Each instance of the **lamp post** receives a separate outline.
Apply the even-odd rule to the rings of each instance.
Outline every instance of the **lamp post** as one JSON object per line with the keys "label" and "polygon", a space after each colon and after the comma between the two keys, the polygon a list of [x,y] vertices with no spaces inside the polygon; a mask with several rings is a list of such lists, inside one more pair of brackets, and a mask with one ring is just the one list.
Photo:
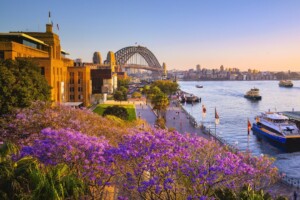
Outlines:
{"label": "lamp post", "polygon": [[211,135],[210,130],[211,125],[208,125],[208,129],[209,135],[210,133]]}
{"label": "lamp post", "polygon": [[234,142],[236,150],[238,149],[238,143],[240,142],[236,141]]}

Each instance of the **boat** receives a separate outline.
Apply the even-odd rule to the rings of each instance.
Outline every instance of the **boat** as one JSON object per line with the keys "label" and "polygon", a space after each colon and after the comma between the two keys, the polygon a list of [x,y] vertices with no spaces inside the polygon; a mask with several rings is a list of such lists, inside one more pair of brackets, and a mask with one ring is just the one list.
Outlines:
{"label": "boat", "polygon": [[203,86],[201,85],[196,85],[196,88],[203,88]]}
{"label": "boat", "polygon": [[261,100],[262,98],[260,94],[259,93],[259,89],[254,87],[255,88],[253,88],[247,92],[244,96],[246,98],[253,100]]}
{"label": "boat", "polygon": [[179,101],[182,103],[192,103],[192,105],[195,101],[197,103],[201,102],[201,98],[189,93],[183,92],[179,95]]}
{"label": "boat", "polygon": [[282,80],[279,82],[279,86],[282,87],[293,87],[293,84],[291,80]]}
{"label": "boat", "polygon": [[253,123],[252,129],[254,133],[263,138],[271,142],[275,146],[286,151],[295,151],[300,150],[300,133],[299,129],[296,124],[292,122],[289,118],[281,113],[275,112],[266,112],[256,117],[256,123]]}

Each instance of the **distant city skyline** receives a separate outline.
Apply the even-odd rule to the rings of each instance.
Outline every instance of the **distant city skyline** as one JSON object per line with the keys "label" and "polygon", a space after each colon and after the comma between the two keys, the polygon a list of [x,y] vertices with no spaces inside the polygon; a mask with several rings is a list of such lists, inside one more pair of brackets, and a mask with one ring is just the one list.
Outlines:
{"label": "distant city skyline", "polygon": [[94,52],[99,51],[104,61],[109,50],[115,52],[124,47],[139,45],[144,46],[154,53],[161,64],[165,62],[168,69],[187,70],[200,64],[202,68],[218,68],[222,65],[226,68],[238,68],[242,70],[253,69],[273,71],[300,71],[300,1],[296,0],[225,0],[212,0],[208,1],[200,0],[180,1],[162,0],[141,1],[137,0],[123,1],[119,0],[111,1],[101,1],[93,0],[86,2],[74,0],[61,1],[57,0],[45,1],[30,0],[26,1],[3,1],[0,10],[0,32],[19,31],[45,31],[45,25],[48,21],[48,12],[51,11],[51,19],[54,25],[54,31],[60,36],[62,48],[70,54],[69,58],[75,59],[80,58],[85,62],[92,62]]}

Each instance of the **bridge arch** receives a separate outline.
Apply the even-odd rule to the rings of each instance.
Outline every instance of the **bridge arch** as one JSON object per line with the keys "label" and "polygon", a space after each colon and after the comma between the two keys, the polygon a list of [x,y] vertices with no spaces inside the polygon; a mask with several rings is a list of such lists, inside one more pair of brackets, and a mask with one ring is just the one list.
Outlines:
{"label": "bridge arch", "polygon": [[154,68],[158,70],[163,70],[162,66],[159,63],[157,59],[153,53],[148,49],[146,47],[138,46],[130,46],[123,48],[116,52],[115,55],[117,65],[126,65],[127,62],[133,55],[138,54],[144,58],[147,63],[149,67]]}

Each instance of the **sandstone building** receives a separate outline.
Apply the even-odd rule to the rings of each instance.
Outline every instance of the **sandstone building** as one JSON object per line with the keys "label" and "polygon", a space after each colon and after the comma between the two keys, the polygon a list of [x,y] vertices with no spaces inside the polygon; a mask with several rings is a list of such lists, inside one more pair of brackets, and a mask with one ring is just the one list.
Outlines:
{"label": "sandstone building", "polygon": [[44,75],[49,84],[52,88],[51,93],[51,97],[52,101],[60,103],[73,102],[83,103],[84,106],[89,106],[91,99],[91,92],[92,88],[91,84],[90,71],[90,67],[74,67],[74,61],[65,57],[69,54],[61,48],[59,36],[52,31],[52,24],[46,24],[46,32],[18,32],[0,33],[0,59],[29,58],[33,60],[40,66],[42,75]]}

